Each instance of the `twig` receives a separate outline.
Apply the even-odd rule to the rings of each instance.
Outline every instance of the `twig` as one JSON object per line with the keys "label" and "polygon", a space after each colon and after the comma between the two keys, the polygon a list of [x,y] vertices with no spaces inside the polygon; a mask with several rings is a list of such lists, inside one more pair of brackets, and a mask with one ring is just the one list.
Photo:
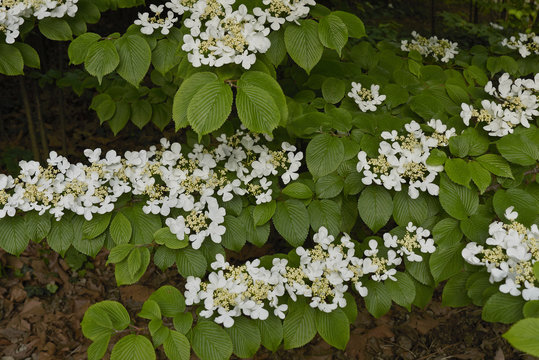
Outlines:
{"label": "twig", "polygon": [[28,96],[23,77],[19,77],[20,90],[27,119],[27,123],[31,144],[33,156],[36,161],[40,161],[40,155],[34,125],[31,112],[31,109]]}
{"label": "twig", "polygon": [[34,91],[35,103],[37,117],[38,129],[39,127],[41,145],[42,145],[43,156],[47,156],[49,154],[48,139],[47,141],[46,131],[44,125],[41,109],[39,97],[39,93],[37,87],[38,86],[34,83],[33,87]]}

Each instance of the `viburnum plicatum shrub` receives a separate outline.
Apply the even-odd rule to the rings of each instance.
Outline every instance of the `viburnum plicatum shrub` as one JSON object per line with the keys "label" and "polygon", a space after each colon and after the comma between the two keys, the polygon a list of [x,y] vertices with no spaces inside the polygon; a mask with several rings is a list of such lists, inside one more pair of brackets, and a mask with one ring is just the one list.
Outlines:
{"label": "viburnum plicatum shrub", "polygon": [[[0,175],[0,247],[17,256],[33,241],[42,242],[63,256],[80,253],[92,257],[105,248],[119,286],[138,282],[152,261],[161,271],[175,266],[184,283],[180,288],[164,285],[150,296],[134,320],[121,303],[106,300],[90,306],[82,322],[82,331],[92,342],[87,354],[91,360],[104,357],[112,341],[111,359],[155,358],[156,348],[171,359],[189,359],[192,350],[201,359],[226,359],[233,355],[252,358],[261,345],[272,351],[302,347],[317,334],[334,347],[345,349],[359,304],[377,318],[388,312],[393,303],[408,309],[427,306],[436,288],[443,284],[442,303],[448,306],[481,305],[483,320],[516,325],[504,335],[516,347],[537,356],[539,266],[537,261],[539,212],[538,57],[532,51],[524,57],[498,33],[488,47],[478,45],[466,50],[450,40],[419,37],[394,41],[364,40],[365,29],[358,16],[307,1],[263,1],[255,5],[230,1],[183,1],[154,4],[142,9],[124,34],[96,34],[72,26],[72,17],[48,19],[67,23],[56,28],[57,40],[69,40],[68,55],[77,79],[96,88],[70,83],[76,92],[93,91],[92,108],[116,135],[130,121],[142,128],[151,122],[162,130],[173,120],[178,136],[146,149],[120,153],[87,148],[85,163],[74,163],[53,151],[43,165],[34,161],[20,162],[20,173]],[[16,52],[22,55],[27,28],[12,45],[1,43],[0,72],[16,75],[23,69]],[[133,1],[95,1],[98,11],[138,5]],[[250,258],[247,249],[269,244],[278,252]],[[78,0],[75,18],[100,20]],[[33,14],[28,13],[21,27],[34,22]],[[239,251],[248,261],[237,261]],[[147,319],[147,329],[139,327]]]}

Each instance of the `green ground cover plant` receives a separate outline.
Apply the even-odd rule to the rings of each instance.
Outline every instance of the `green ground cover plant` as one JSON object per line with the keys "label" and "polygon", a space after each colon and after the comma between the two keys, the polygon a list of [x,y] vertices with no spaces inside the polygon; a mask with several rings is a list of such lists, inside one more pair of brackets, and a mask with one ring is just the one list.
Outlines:
{"label": "green ground cover plant", "polygon": [[[465,47],[450,39],[413,33],[399,41],[369,37],[362,20],[352,12],[326,7],[311,0],[281,1],[174,0],[142,7],[143,0],[58,1],[0,1],[0,73],[15,76],[40,66],[40,54],[24,41],[31,34],[69,43],[68,54],[73,69],[59,76],[58,83],[79,93],[93,91],[91,110],[117,135],[130,121],[137,127],[155,126],[162,131],[171,121],[182,136],[181,143],[165,139],[146,150],[104,153],[100,148],[83,151],[87,161],[74,163],[53,150],[45,161],[20,161],[18,173],[0,175],[0,248],[19,256],[31,242],[43,242],[63,257],[70,251],[93,257],[106,248],[118,286],[137,283],[152,262],[162,270],[175,266],[185,287],[162,286],[149,297],[136,317],[147,320],[147,329],[139,328],[121,303],[109,300],[93,304],[82,319],[82,333],[93,342],[88,351],[88,359],[103,359],[113,341],[110,359],[156,359],[155,349],[161,347],[169,359],[190,359],[191,350],[203,360],[252,357],[262,346],[272,351],[305,346],[317,333],[334,348],[345,349],[359,302],[376,318],[386,314],[394,304],[409,309],[426,306],[443,282],[443,304],[454,308],[473,304],[481,307],[483,320],[514,325],[503,335],[515,348],[539,357],[539,128],[539,38],[533,31],[537,10],[532,4],[507,3],[505,20],[486,29],[470,25],[486,43]],[[102,34],[87,31],[87,24],[98,23],[103,12],[137,7],[139,14],[123,33]],[[227,254],[241,251],[247,243],[260,247],[273,241],[281,251],[240,263],[228,263]]]}

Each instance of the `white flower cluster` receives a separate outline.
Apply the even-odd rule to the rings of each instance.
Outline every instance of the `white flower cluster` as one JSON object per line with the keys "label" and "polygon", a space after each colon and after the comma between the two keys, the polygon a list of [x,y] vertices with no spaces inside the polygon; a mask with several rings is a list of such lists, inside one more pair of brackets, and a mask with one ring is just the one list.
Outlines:
{"label": "white flower cluster", "polygon": [[100,149],[84,151],[90,165],[70,163],[66,158],[51,152],[46,169],[34,161],[20,161],[20,175],[16,178],[0,174],[0,217],[15,216],[17,210],[26,212],[34,210],[42,214],[48,211],[59,220],[67,209],[90,220],[97,213],[102,214],[110,212],[121,195],[126,194],[141,196],[145,201],[143,212],[169,216],[172,209],[181,209],[183,215],[167,218],[166,223],[181,241],[187,236],[196,250],[207,237],[218,244],[226,229],[222,225],[226,211],[219,206],[218,199],[225,203],[235,196],[254,196],[257,204],[272,201],[272,182],[268,177],[280,175],[285,184],[297,178],[303,154],[286,142],[281,145],[282,150],[271,150],[260,142],[260,136],[238,130],[233,136],[220,135],[210,150],[197,143],[191,151],[182,153],[182,145],[162,139],[160,149],[153,145],[149,150],[127,151],[123,158],[111,150],[102,158]]}
{"label": "white flower cluster", "polygon": [[407,52],[414,50],[418,51],[423,56],[430,56],[434,57],[436,61],[440,60],[445,63],[449,62],[458,52],[457,48],[459,43],[449,41],[446,39],[439,39],[435,36],[428,38],[421,36],[416,31],[412,31],[413,40],[401,40],[401,50]]}
{"label": "white flower cluster", "polygon": [[[251,13],[243,3],[234,9],[235,0],[171,0],[160,6],[151,5],[150,8],[154,15],[150,17],[149,13],[139,13],[139,19],[134,22],[142,27],[141,32],[151,35],[155,30],[160,29],[162,34],[168,34],[169,30],[182,14],[187,13],[189,17],[185,16],[184,25],[189,29],[189,33],[184,35],[182,49],[188,53],[188,59],[194,67],[205,65],[218,67],[233,63],[240,64],[247,70],[256,60],[256,53],[265,53],[272,44],[267,37],[271,30],[278,30],[286,21],[295,22],[309,13],[311,6],[316,4],[314,0],[263,0],[263,8],[255,7]],[[168,9],[166,16],[162,16],[165,5]]]}
{"label": "white flower cluster", "polygon": [[539,55],[539,36],[532,32],[528,34],[524,33],[519,33],[518,38],[514,36],[507,38],[503,39],[501,45],[513,50],[517,50],[523,59],[530,55]]}
{"label": "white flower cluster", "polygon": [[432,119],[427,124],[435,131],[430,135],[425,134],[418,123],[413,121],[405,125],[406,135],[400,135],[395,129],[391,132],[382,132],[381,136],[385,141],[380,142],[378,151],[379,155],[377,158],[367,158],[366,152],[360,150],[358,157],[357,171],[363,174],[362,182],[366,185],[376,184],[382,185],[389,190],[402,191],[402,184],[408,183],[408,195],[415,200],[419,195],[419,190],[437,196],[439,192],[439,186],[434,183],[437,174],[443,170],[443,165],[437,166],[427,165],[427,159],[429,158],[431,149],[448,146],[449,138],[456,134],[454,128],[449,129],[439,120]]}
{"label": "white flower cluster", "polygon": [[514,127],[521,125],[528,128],[535,117],[539,116],[539,74],[536,74],[534,79],[523,79],[519,78],[513,81],[508,73],[504,73],[498,81],[497,89],[490,80],[484,88],[486,92],[495,98],[495,100],[482,100],[481,105],[482,109],[478,110],[465,103],[461,104],[462,110],[460,116],[468,127],[471,119],[481,123],[486,123],[483,129],[487,131],[490,136],[502,137],[514,131]]}
{"label": "white flower cluster", "polygon": [[506,224],[500,221],[496,221],[490,224],[489,229],[490,237],[486,239],[486,247],[471,241],[462,251],[462,256],[469,264],[485,266],[490,275],[490,283],[505,282],[498,287],[502,293],[508,293],[514,296],[521,296],[526,300],[539,300],[539,289],[536,285],[538,279],[534,276],[533,266],[539,259],[539,232],[538,225],[534,224],[529,228],[515,221],[519,215],[512,206],[505,211],[505,217],[512,223]]}
{"label": "white flower cluster", "polygon": [[372,111],[376,111],[377,105],[381,105],[384,100],[386,99],[386,95],[380,95],[379,93],[380,85],[371,85],[370,89],[364,88],[362,87],[361,83],[351,82],[352,88],[348,95],[350,97],[354,100],[359,107],[362,112]]}
{"label": "white flower cluster", "polygon": [[74,17],[78,9],[76,4],[79,0],[26,0],[22,1],[18,0],[0,0],[0,32],[4,33],[6,43],[10,44],[14,43],[19,34],[19,28],[27,18],[34,17],[39,20],[49,17],[56,18],[60,18],[66,16]]}
{"label": "white flower cluster", "polygon": [[388,234],[384,235],[384,244],[387,248],[387,257],[382,256],[377,248],[378,244],[375,239],[369,242],[370,249],[364,252],[365,258],[355,257],[355,245],[345,233],[338,244],[324,226],[312,237],[315,244],[314,249],[297,248],[296,252],[300,258],[298,267],[288,266],[288,259],[273,258],[271,270],[260,266],[260,260],[248,261],[245,265],[233,266],[226,262],[223,256],[218,254],[215,262],[210,265],[216,271],[209,274],[207,282],[192,276],[187,278],[185,297],[187,305],[203,303],[205,308],[199,315],[208,319],[216,314],[214,321],[230,328],[234,323],[234,318],[243,315],[263,320],[269,316],[268,307],[277,316],[283,319],[288,306],[280,302],[281,296],[288,295],[294,301],[300,296],[310,299],[310,306],[326,312],[347,306],[344,295],[350,282],[363,298],[368,295],[368,290],[362,283],[361,278],[368,274],[374,281],[397,280],[395,266],[401,264],[403,256],[412,261],[422,261],[422,256],[416,252],[431,253],[435,250],[433,239],[428,237],[430,232],[421,228],[417,228],[410,223],[403,239]]}

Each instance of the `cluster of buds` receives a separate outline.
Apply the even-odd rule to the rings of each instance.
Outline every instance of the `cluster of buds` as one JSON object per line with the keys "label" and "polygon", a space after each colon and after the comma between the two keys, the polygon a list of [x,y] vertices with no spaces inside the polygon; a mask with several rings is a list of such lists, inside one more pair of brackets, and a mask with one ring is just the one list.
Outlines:
{"label": "cluster of buds", "polygon": [[361,83],[351,82],[352,88],[348,95],[350,97],[354,100],[362,112],[372,111],[376,111],[377,105],[381,105],[384,100],[386,99],[386,95],[380,95],[379,92],[380,85],[371,85],[370,89],[364,88],[362,87]]}
{"label": "cluster of buds", "polygon": [[434,182],[439,172],[443,171],[443,165],[431,166],[427,162],[432,149],[448,146],[449,138],[456,134],[454,128],[449,129],[439,120],[432,119],[427,124],[435,130],[431,135],[425,134],[418,123],[413,121],[405,125],[406,134],[399,134],[395,129],[391,132],[382,132],[381,136],[385,140],[380,142],[378,151],[379,155],[377,158],[367,158],[366,152],[360,150],[358,157],[357,171],[363,174],[362,182],[366,185],[376,184],[382,185],[389,190],[402,191],[402,184],[408,184],[408,195],[415,200],[419,195],[419,191],[427,192],[432,195],[439,195],[439,186]]}

